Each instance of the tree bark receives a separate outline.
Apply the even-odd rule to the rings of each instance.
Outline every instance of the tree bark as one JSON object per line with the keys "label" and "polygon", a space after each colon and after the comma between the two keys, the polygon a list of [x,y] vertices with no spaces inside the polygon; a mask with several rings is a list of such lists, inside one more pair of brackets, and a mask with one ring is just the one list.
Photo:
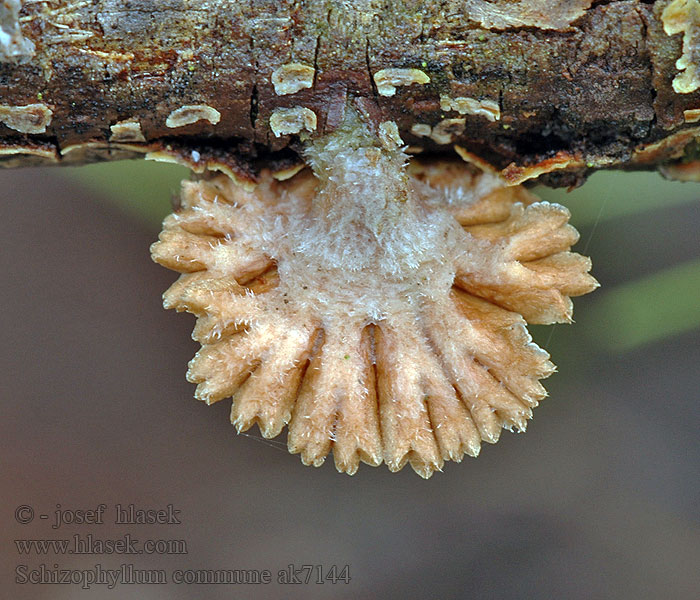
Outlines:
{"label": "tree bark", "polygon": [[[432,0],[414,1],[250,0],[244,3],[219,0],[35,0],[22,3],[6,0],[0,10],[0,158],[6,167],[48,163],[67,164],[132,157],[146,153],[199,166],[219,164],[242,179],[253,180],[262,161],[283,170],[297,161],[298,136],[273,131],[269,120],[280,108],[309,109],[317,122],[304,125],[310,135],[320,135],[336,125],[349,101],[377,123],[393,120],[410,151],[452,152],[455,144],[497,168],[513,183],[536,177],[551,185],[576,185],[597,168],[665,168],[677,176],[693,170],[694,141],[700,130],[691,123],[700,104],[700,92],[678,93],[673,88],[684,35],[667,35],[661,14],[671,1],[508,0]],[[668,167],[669,161],[684,158],[685,167]]]}

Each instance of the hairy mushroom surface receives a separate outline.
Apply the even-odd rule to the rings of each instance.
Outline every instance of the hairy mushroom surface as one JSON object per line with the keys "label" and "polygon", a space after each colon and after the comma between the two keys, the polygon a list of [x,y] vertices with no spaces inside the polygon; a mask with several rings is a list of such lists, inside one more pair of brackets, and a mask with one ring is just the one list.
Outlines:
{"label": "hairy mushroom surface", "polygon": [[503,428],[521,431],[546,392],[539,381],[555,370],[547,353],[532,342],[525,323],[570,322],[572,314],[571,296],[587,293],[598,285],[589,274],[590,260],[569,250],[578,238],[565,207],[540,201],[522,187],[509,187],[497,176],[455,161],[408,162],[405,153],[375,135],[354,113],[349,113],[342,127],[307,144],[306,159],[311,167],[283,182],[264,171],[255,190],[245,190],[223,175],[183,184],[180,209],[166,218],[160,240],[151,247],[154,261],[183,274],[164,294],[164,307],[193,313],[198,319],[192,336],[203,345],[189,365],[188,380],[198,385],[194,396],[209,404],[232,396],[231,421],[240,432],[257,423],[264,438],[277,436],[288,425],[288,447],[308,465],[320,466],[332,450],[338,471],[354,474],[361,461],[376,466],[384,462],[394,472],[408,463],[424,478],[441,469],[445,461],[478,455],[482,441],[495,443]]}

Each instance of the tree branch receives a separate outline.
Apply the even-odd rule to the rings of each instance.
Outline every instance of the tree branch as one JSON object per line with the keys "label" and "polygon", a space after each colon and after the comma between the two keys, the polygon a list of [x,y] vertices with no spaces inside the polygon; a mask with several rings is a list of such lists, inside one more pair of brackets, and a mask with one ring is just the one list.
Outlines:
{"label": "tree branch", "polygon": [[[456,143],[470,159],[488,161],[514,182],[536,177],[552,185],[574,185],[596,168],[654,168],[691,153],[700,130],[689,122],[700,118],[700,92],[677,93],[673,86],[684,33],[697,31],[700,25],[680,15],[674,36],[665,33],[662,14],[672,1],[522,0],[518,2],[463,0],[409,2],[256,0],[245,3],[216,0],[34,0],[23,4],[10,0],[0,4],[0,158],[6,166],[53,163],[70,164],[143,155],[186,162],[195,168],[216,167],[251,181],[260,158],[284,172],[296,162],[297,134],[319,135],[336,127],[349,100],[376,122],[394,121],[404,142],[414,151],[449,152]],[[665,166],[667,172],[680,177],[682,168]]]}

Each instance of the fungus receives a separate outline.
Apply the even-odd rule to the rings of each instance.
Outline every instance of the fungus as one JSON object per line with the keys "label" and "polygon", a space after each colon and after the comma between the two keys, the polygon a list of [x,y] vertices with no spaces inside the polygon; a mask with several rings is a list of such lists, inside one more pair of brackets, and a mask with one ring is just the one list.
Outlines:
{"label": "fungus", "polygon": [[519,27],[534,27],[542,29],[565,30],[593,4],[593,0],[464,0],[464,10],[469,18],[478,22],[486,29],[505,29]]}
{"label": "fungus", "polygon": [[557,170],[575,166],[582,167],[586,163],[581,159],[565,151],[559,151],[555,156],[543,160],[537,164],[525,166],[519,165],[512,163],[503,170],[502,174],[508,183],[512,185],[520,184],[531,179],[535,179],[541,175]]}
{"label": "fungus", "polygon": [[683,33],[683,42],[682,55],[676,62],[676,67],[680,72],[674,79],[672,84],[675,92],[685,94],[693,92],[700,87],[700,72],[698,67],[700,59],[700,2],[696,0],[673,0],[664,8],[661,18],[665,32],[668,36]]}
{"label": "fungus", "polygon": [[452,118],[440,121],[431,131],[430,138],[437,143],[442,145],[451,143],[454,137],[460,135],[464,132],[466,120],[463,118]]}
{"label": "fungus", "polygon": [[140,122],[134,119],[128,119],[110,126],[111,135],[110,138],[110,142],[145,142],[146,140],[142,131]]}
{"label": "fungus", "polygon": [[166,120],[166,126],[170,128],[178,128],[195,123],[200,120],[208,120],[212,125],[216,125],[220,121],[221,113],[212,107],[205,104],[199,104],[197,105],[185,105],[171,112]]}
{"label": "fungus", "polygon": [[472,98],[464,97],[451,98],[446,95],[440,95],[440,106],[443,111],[456,111],[461,114],[465,114],[481,116],[492,122],[500,119],[500,108],[497,102],[489,100],[477,100]]}
{"label": "fungus", "polygon": [[595,289],[589,259],[569,251],[578,238],[565,207],[540,201],[522,187],[507,187],[501,177],[459,161],[413,162],[406,167],[407,155],[379,136],[394,138],[391,123],[376,131],[349,107],[339,128],[306,143],[305,158],[310,167],[281,182],[264,169],[255,188],[246,190],[222,174],[183,184],[179,210],[165,219],[163,231],[151,250],[155,261],[182,274],[164,294],[164,307],[192,313],[198,318],[192,337],[203,345],[189,365],[187,380],[197,384],[195,397],[209,404],[232,397],[231,421],[240,433],[257,424],[264,438],[276,437],[288,425],[288,448],[306,464],[320,466],[331,451],[338,471],[354,474],[361,462],[398,471],[408,462],[419,475],[427,478],[447,461],[478,455],[482,442],[496,443],[503,428],[522,432],[545,391],[539,380],[554,372],[548,354],[532,342],[525,323],[571,322],[573,297]]}
{"label": "fungus", "polygon": [[312,132],[316,130],[317,124],[317,119],[316,115],[312,110],[305,107],[298,106],[290,108],[279,108],[274,110],[269,121],[270,127],[276,137],[280,137],[282,135],[297,134],[303,131]]}
{"label": "fungus", "polygon": [[36,134],[45,132],[52,119],[53,112],[47,105],[40,103],[21,106],[0,105],[0,121],[9,128],[22,133]]}
{"label": "fungus", "polygon": [[376,72],[373,77],[378,93],[383,96],[394,96],[396,92],[396,88],[400,86],[406,86],[414,84],[418,84],[422,85],[430,82],[430,78],[426,73],[421,70],[412,68],[408,69],[402,68],[387,68]]}
{"label": "fungus", "polygon": [[26,62],[34,56],[35,50],[35,44],[30,40],[23,37],[20,25],[19,14],[21,7],[21,2],[18,0],[4,0],[0,4],[0,63],[5,62],[13,62],[22,63]]}
{"label": "fungus", "polygon": [[11,144],[0,143],[0,162],[5,166],[20,166],[28,164],[40,165],[53,164],[59,162],[60,158],[57,150],[55,146],[49,143],[24,142]]}
{"label": "fungus", "polygon": [[397,125],[394,121],[386,121],[381,123],[378,128],[378,137],[383,147],[388,150],[392,150],[397,148],[403,144]]}
{"label": "fungus", "polygon": [[315,70],[313,67],[299,63],[289,63],[278,68],[271,74],[271,81],[277,95],[283,95],[294,94],[302,89],[311,88],[314,82]]}
{"label": "fungus", "polygon": [[411,129],[411,133],[419,137],[426,137],[431,135],[432,128],[429,124],[421,123],[415,123]]}
{"label": "fungus", "polygon": [[684,111],[684,119],[685,123],[694,123],[700,121],[700,109],[688,109]]}

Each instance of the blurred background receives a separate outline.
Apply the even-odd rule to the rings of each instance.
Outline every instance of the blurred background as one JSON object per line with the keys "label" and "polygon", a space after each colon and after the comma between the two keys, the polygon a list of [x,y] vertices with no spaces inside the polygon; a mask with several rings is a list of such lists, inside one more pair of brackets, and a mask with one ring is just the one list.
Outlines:
{"label": "blurred background", "polygon": [[[336,473],[331,459],[319,469],[305,467],[285,450],[284,435],[273,441],[261,440],[256,429],[239,436],[228,422],[229,400],[207,407],[192,398],[194,387],[185,381],[186,364],[198,347],[189,337],[195,318],[161,309],[161,294],[177,276],[151,262],[148,250],[187,170],[174,166],[141,161],[78,168],[0,171],[1,362],[0,493],[3,538],[0,545],[1,595],[18,599],[302,598],[663,599],[692,600],[700,597],[700,506],[698,425],[700,385],[700,185],[668,182],[655,174],[597,173],[578,191],[538,190],[543,198],[568,205],[582,238],[575,250],[591,256],[601,289],[575,301],[575,324],[532,328],[536,341],[550,352],[560,371],[546,382],[550,395],[537,410],[526,435],[504,433],[500,442],[424,481],[407,468],[397,474],[363,465],[353,478]],[[97,563],[104,569],[163,569],[168,584],[94,586],[17,583],[17,569],[95,571]],[[99,555],[23,552],[15,540],[71,539],[74,534],[102,539],[166,540],[160,547],[176,554]],[[193,585],[172,583],[174,570],[270,570],[273,583],[253,585]],[[115,525],[115,504],[131,505],[154,510],[172,505],[181,524]],[[54,530],[54,510],[95,509],[105,503],[104,524],[66,524]],[[313,566],[310,583],[283,585],[274,582],[289,567]]]}

